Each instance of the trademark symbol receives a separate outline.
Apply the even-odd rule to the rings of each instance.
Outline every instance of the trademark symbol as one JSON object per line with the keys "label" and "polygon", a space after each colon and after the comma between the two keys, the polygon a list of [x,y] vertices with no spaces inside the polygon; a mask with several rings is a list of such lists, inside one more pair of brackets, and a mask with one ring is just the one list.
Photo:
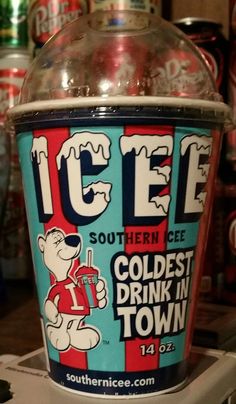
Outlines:
{"label": "trademark symbol", "polygon": [[109,345],[110,343],[110,341],[108,340],[103,340],[103,344],[105,345]]}

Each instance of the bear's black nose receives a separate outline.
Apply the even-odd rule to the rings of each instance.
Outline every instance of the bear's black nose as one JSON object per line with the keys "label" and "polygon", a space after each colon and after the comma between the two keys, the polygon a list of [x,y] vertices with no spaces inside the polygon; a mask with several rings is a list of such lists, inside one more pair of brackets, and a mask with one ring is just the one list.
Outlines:
{"label": "bear's black nose", "polygon": [[65,237],[65,243],[69,246],[73,247],[77,247],[80,243],[81,242],[80,237],[79,235],[69,235]]}

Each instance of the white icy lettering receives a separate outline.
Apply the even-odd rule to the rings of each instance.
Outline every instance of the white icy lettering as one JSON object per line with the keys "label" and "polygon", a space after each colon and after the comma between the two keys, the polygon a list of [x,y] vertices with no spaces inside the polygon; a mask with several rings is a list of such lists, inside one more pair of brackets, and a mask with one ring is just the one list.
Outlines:
{"label": "white icy lettering", "polygon": [[185,213],[191,213],[202,212],[204,207],[206,196],[206,192],[201,190],[201,192],[197,193],[197,184],[206,184],[209,171],[209,163],[200,163],[200,157],[209,157],[211,153],[212,145],[212,138],[208,136],[189,135],[184,138],[181,142],[181,155],[184,156],[188,149],[190,154],[189,161],[189,167],[188,172],[185,203],[184,210]]}
{"label": "white icy lettering", "polygon": [[[104,133],[98,133],[83,132],[81,133],[75,133],[72,137],[65,141],[57,157],[57,166],[60,171],[62,167],[62,161],[66,162],[67,173],[62,175],[67,175],[69,198],[71,205],[75,212],[84,217],[93,217],[101,214],[107,207],[110,201],[110,193],[112,184],[106,182],[98,181],[87,186],[83,185],[83,173],[81,160],[82,152],[88,152],[91,158],[91,162],[89,168],[92,174],[93,167],[100,167],[101,170],[108,165],[108,161],[110,157],[110,141]],[[93,202],[87,203],[84,198],[88,193],[92,193],[93,197]]]}
{"label": "white icy lettering", "polygon": [[127,137],[122,135],[120,145],[123,156],[133,151],[135,155],[135,194],[134,199],[135,203],[134,210],[135,217],[142,216],[167,216],[169,208],[170,199],[170,195],[157,195],[150,198],[149,195],[151,186],[160,185],[166,186],[169,182],[170,178],[171,168],[169,165],[159,166],[155,166],[150,170],[150,160],[152,156],[171,156],[173,149],[173,138],[169,135],[135,135]]}
{"label": "white icy lettering", "polygon": [[50,179],[48,163],[48,156],[47,139],[42,136],[38,138],[34,138],[31,151],[31,159],[34,161],[38,168],[38,172],[40,184],[40,189],[37,189],[37,192],[40,192],[42,197],[42,206],[44,214],[48,215],[52,215],[53,211],[52,197],[51,192]]}

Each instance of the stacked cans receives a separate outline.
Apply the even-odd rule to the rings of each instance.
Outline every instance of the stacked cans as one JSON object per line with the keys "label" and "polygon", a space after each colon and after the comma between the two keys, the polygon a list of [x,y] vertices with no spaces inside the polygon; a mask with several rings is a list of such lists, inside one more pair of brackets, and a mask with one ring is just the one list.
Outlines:
{"label": "stacked cans", "polygon": [[[224,223],[224,247],[225,253],[223,271],[224,275],[223,290],[223,301],[228,304],[236,305],[236,222],[236,141],[236,130],[233,130],[226,135],[223,147],[224,157],[222,164],[222,175],[224,186]],[[235,48],[236,44],[236,0],[230,0],[230,14],[229,63],[228,86],[229,103],[233,110],[234,120],[236,116],[236,52]]]}
{"label": "stacked cans", "polygon": [[51,36],[58,32],[64,25],[72,21],[82,15],[88,13],[88,4],[87,0],[69,0],[71,1],[63,0],[30,0],[29,9],[29,30],[30,44],[29,44],[32,55],[35,56],[44,44],[49,40]]}
{"label": "stacked cans", "polygon": [[[224,301],[224,293],[226,273],[225,267],[225,263],[229,258],[229,253],[226,241],[227,238],[225,234],[226,210],[233,204],[227,202],[225,185],[223,181],[224,174],[226,170],[225,165],[226,143],[229,134],[225,134],[224,139],[218,177],[215,186],[215,195],[212,212],[212,217],[210,225],[202,278],[200,294],[202,300],[207,301],[215,301],[220,302]],[[219,22],[208,19],[191,17],[175,21],[175,25],[186,33],[191,40],[195,43],[206,60],[215,80],[218,90],[225,102],[228,102],[228,65],[229,43],[222,33],[222,27]],[[231,191],[227,191],[228,196],[233,194]]]}
{"label": "stacked cans", "polygon": [[15,138],[14,132],[6,118],[6,113],[8,109],[16,105],[25,74],[28,68],[30,58],[28,53],[27,16],[27,1],[23,0],[16,2],[10,0],[1,2],[0,7],[1,20],[0,25],[0,115],[1,137],[1,203],[2,211],[1,230],[0,251],[1,265],[4,279],[13,279],[26,278],[29,273],[30,252],[24,200],[22,190],[22,184]]}
{"label": "stacked cans", "polygon": [[227,100],[227,79],[226,81],[228,66],[227,60],[228,48],[228,42],[222,33],[222,28],[221,24],[213,20],[196,18],[190,17],[192,18],[184,18],[175,22],[175,25],[186,33],[191,40],[196,44],[207,62],[216,82],[218,90],[223,97],[226,102]]}
{"label": "stacked cans", "polygon": [[[220,303],[232,305],[236,305],[236,211],[235,207],[236,195],[236,130],[232,130],[224,135],[223,139],[218,176],[215,188],[215,195],[213,207],[206,254],[203,270],[201,297],[204,301],[214,301]],[[219,23],[207,20],[201,20],[197,18],[187,18],[177,21],[176,25],[184,31],[193,40],[200,50],[207,61],[212,72],[219,90],[225,102],[229,103],[233,110],[234,118],[236,117],[236,0],[230,0],[229,20],[230,30],[229,42],[224,38],[221,32],[221,27]]]}
{"label": "stacked cans", "polygon": [[[234,118],[236,115],[236,48],[235,50],[236,42],[236,0],[231,0],[230,17],[230,44],[229,67],[229,81],[228,85],[229,91],[229,102],[232,107],[234,114]],[[226,153],[226,157],[227,161],[231,163],[234,167],[236,163],[236,131],[232,131],[228,137],[227,142]]]}
{"label": "stacked cans", "polygon": [[159,15],[161,10],[161,0],[88,0],[89,7],[89,11],[92,12],[99,10],[131,10],[142,11],[150,13]]}
{"label": "stacked cans", "polygon": [[72,0],[68,1],[64,0],[30,0],[29,7],[29,28],[30,50],[33,56],[37,55],[42,46],[56,33],[66,24],[85,14],[94,12],[100,10],[135,10],[160,15],[161,13],[161,0]]}

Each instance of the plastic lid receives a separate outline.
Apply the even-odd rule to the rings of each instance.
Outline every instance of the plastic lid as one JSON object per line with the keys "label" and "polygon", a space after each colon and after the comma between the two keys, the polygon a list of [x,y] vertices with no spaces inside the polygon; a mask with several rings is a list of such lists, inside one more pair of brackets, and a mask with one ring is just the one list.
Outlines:
{"label": "plastic lid", "polygon": [[62,30],[49,40],[40,52],[27,73],[23,86],[20,98],[20,104],[50,100],[64,100],[65,106],[70,98],[77,99],[95,97],[106,99],[123,96],[128,97],[177,97],[215,101],[221,101],[221,97],[217,91],[213,77],[201,54],[192,42],[175,26],[159,17],[141,12],[131,11],[99,11],[82,17],[66,25]]}

